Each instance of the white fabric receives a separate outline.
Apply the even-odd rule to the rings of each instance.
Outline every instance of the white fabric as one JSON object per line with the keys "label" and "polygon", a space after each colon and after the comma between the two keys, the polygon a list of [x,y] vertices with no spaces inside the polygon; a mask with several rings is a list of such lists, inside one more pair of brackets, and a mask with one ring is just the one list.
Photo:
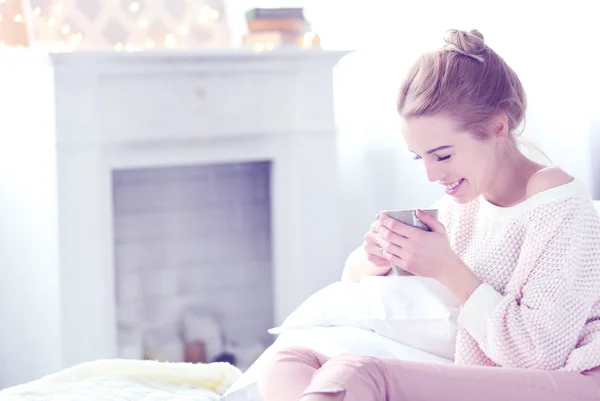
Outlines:
{"label": "white fabric", "polygon": [[479,342],[483,342],[486,337],[487,331],[487,320],[494,310],[502,301],[504,297],[488,284],[483,283],[472,294],[464,305],[458,317],[458,324],[466,329],[470,333],[473,338]]}
{"label": "white fabric", "polygon": [[434,354],[446,359],[452,359],[454,355],[455,340],[457,328],[456,322],[460,306],[454,296],[441,284],[435,280],[413,276],[375,277],[364,277],[360,282],[342,281],[334,283],[314,293],[293,312],[288,317],[281,326],[270,330],[273,335],[293,329],[314,327],[351,326],[373,331],[378,334],[420,350]]}
{"label": "white fabric", "polygon": [[283,347],[298,346],[313,349],[329,357],[345,353],[350,353],[382,357],[387,357],[408,360],[441,363],[452,363],[450,361],[432,354],[421,351],[386,338],[373,332],[354,327],[336,326],[338,327],[317,327],[302,329],[287,330],[280,335],[272,346],[267,349],[263,354],[224,395],[220,401],[262,401],[257,388],[257,372],[269,354]]}
{"label": "white fabric", "polygon": [[232,384],[241,377],[241,371],[235,367],[226,363],[197,364],[177,363],[165,363],[153,361],[125,360],[100,360],[78,365],[35,381],[6,389],[0,391],[0,401],[23,401],[27,400],[46,401],[127,401],[150,400],[217,401]]}
{"label": "white fabric", "polygon": [[334,283],[316,292],[304,302],[278,327],[271,329],[270,333],[279,335],[276,341],[226,393],[222,401],[261,401],[256,387],[257,371],[268,354],[284,346],[302,346],[310,348],[331,357],[343,353],[352,353],[409,360],[452,363],[457,326],[456,322],[459,311],[459,304],[446,288],[435,280],[411,276],[396,277],[365,277],[360,282],[342,281]]}
{"label": "white fabric", "polygon": [[52,401],[56,400],[65,401],[136,401],[141,400],[164,401],[176,400],[181,401],[218,401],[221,397],[217,394],[207,389],[190,387],[183,385],[170,383],[150,378],[140,377],[93,377],[83,381],[70,382],[70,381],[58,383],[48,387],[31,390],[24,390],[18,393],[12,392],[0,392],[0,401]]}

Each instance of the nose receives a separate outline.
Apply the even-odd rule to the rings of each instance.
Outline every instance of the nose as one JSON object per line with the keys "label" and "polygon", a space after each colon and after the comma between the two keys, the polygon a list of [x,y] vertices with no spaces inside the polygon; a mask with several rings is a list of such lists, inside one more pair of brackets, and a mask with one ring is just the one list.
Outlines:
{"label": "nose", "polygon": [[435,182],[439,181],[444,177],[444,173],[442,167],[441,169],[440,163],[432,162],[426,162],[425,165],[426,173],[429,181],[431,182]]}

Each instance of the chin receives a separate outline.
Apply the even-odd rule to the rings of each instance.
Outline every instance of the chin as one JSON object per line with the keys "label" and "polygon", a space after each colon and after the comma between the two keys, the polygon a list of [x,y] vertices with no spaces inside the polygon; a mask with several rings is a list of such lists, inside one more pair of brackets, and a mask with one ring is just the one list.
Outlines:
{"label": "chin", "polygon": [[480,194],[475,191],[471,191],[472,187],[468,186],[463,186],[465,187],[460,188],[458,192],[454,194],[447,194],[457,203],[462,204],[466,204],[471,202],[478,198]]}

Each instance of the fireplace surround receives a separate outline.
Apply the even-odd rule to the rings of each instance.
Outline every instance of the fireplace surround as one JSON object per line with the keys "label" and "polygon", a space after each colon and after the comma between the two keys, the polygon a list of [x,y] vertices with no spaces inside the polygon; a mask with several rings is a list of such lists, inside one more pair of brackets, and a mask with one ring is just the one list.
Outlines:
{"label": "fireplace surround", "polygon": [[[6,349],[4,360],[11,368],[6,385],[22,382],[73,364],[97,359],[140,355],[133,339],[140,335],[119,326],[123,321],[140,319],[142,308],[153,317],[165,312],[145,306],[131,306],[141,299],[172,296],[177,291],[205,294],[203,307],[209,304],[208,287],[221,296],[214,303],[233,298],[229,310],[245,311],[246,330],[253,333],[280,322],[311,293],[339,278],[344,258],[340,251],[339,197],[336,152],[336,134],[332,81],[333,68],[346,52],[328,51],[280,51],[258,54],[243,50],[217,51],[81,52],[15,57],[23,72],[34,71],[39,96],[27,103],[39,119],[24,120],[24,136],[14,143],[14,152],[32,145],[28,135],[41,138],[30,158],[38,163],[37,177],[46,177],[31,193],[32,201],[45,206],[36,211],[36,221],[51,224],[20,244],[38,257],[6,256],[15,269],[44,277],[20,315],[11,322],[11,331],[2,335],[7,343],[19,344],[20,349]],[[31,205],[24,201],[10,207],[15,222],[31,219]],[[213,258],[202,264],[189,256],[203,246]],[[18,356],[26,348],[37,354],[37,360],[26,363]],[[25,288],[25,273],[4,283]],[[241,336],[230,315],[228,337]],[[171,248],[153,241],[162,236],[174,241]],[[172,277],[172,266],[186,270],[188,276]],[[146,247],[127,251],[127,244],[146,241]],[[4,293],[4,302],[13,302],[17,295]],[[34,330],[45,331],[42,344]],[[217,238],[229,232],[230,242]],[[201,185],[212,180],[212,191]],[[119,342],[129,334],[129,344]]]}

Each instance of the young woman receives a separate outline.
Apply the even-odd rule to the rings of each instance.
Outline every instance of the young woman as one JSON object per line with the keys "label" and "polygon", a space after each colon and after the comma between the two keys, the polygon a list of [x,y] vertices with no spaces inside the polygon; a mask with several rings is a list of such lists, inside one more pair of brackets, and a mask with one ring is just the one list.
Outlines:
{"label": "young woman", "polygon": [[423,212],[418,217],[433,229],[429,233],[380,215],[366,234],[364,245],[348,259],[347,277],[353,281],[369,275],[387,275],[392,263],[416,275],[436,279],[450,290],[461,303],[454,364],[438,364],[350,355],[328,358],[309,349],[293,348],[280,350],[269,360],[258,381],[263,401],[412,401],[459,401],[600,400],[600,313],[600,219],[582,183],[559,168],[540,165],[525,157],[518,148],[514,137],[525,116],[526,102],[524,90],[515,72],[487,45],[479,31],[451,31],[447,34],[445,47],[424,55],[414,64],[401,88],[397,107],[404,122],[403,135],[407,146],[424,165],[429,180],[445,186],[447,195],[440,204],[438,220]]}

